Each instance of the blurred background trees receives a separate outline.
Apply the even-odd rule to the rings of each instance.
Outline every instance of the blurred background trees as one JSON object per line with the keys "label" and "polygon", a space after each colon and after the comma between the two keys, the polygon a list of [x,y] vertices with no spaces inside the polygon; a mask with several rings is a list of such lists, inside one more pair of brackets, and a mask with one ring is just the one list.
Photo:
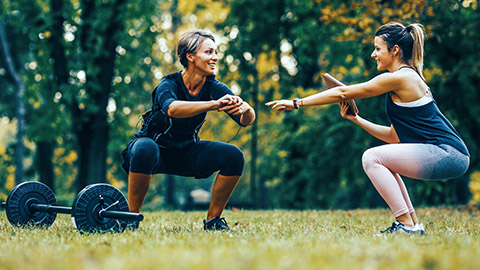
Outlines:
{"label": "blurred background trees", "polygon": [[[2,1],[0,8],[0,22],[10,53],[0,52],[0,126],[0,199],[4,199],[14,185],[18,164],[23,164],[25,174],[16,181],[39,180],[51,186],[70,203],[73,194],[85,185],[96,182],[108,182],[126,191],[126,174],[121,168],[121,152],[138,128],[138,117],[151,106],[151,92],[163,76],[181,69],[175,54],[175,46],[179,36],[190,29],[199,28],[213,32],[217,40],[220,58],[217,77],[256,108],[258,119],[252,128],[239,128],[223,114],[211,112],[201,134],[201,138],[229,141],[243,149],[247,162],[243,178],[231,200],[251,206],[269,208],[348,208],[385,206],[363,171],[360,156],[368,148],[382,143],[351,123],[342,119],[337,104],[283,113],[274,112],[262,104],[272,99],[301,97],[325,89],[320,75],[326,71],[347,84],[362,82],[378,74],[374,61],[370,57],[375,29],[386,22],[397,21],[406,24],[420,21],[426,28],[425,76],[441,109],[462,135],[472,155],[470,170],[460,179],[436,182],[428,182],[405,179],[415,205],[464,204],[480,200],[479,160],[477,154],[479,121],[477,116],[480,109],[475,103],[478,97],[480,54],[479,12],[476,0],[407,1],[385,0],[370,1],[296,0],[228,0],[223,1],[175,0],[104,0],[72,0],[28,1]],[[147,198],[147,208],[180,207],[190,191],[195,188],[208,189],[213,179],[196,180],[156,175]],[[356,101],[362,116],[377,123],[388,124],[385,116],[383,96]],[[24,158],[16,154],[18,117],[18,83],[12,69],[25,87],[21,99],[25,107],[25,138],[19,144],[25,147]],[[8,66],[8,56],[12,59],[14,70]]]}

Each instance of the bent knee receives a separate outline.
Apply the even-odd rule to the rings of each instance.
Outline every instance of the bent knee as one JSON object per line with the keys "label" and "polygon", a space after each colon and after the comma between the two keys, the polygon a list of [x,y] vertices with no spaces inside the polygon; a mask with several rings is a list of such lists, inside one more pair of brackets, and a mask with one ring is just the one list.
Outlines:
{"label": "bent knee", "polygon": [[379,162],[378,158],[373,149],[369,149],[365,151],[362,156],[362,165],[364,169],[365,170],[366,170],[372,166],[372,165],[379,164]]}
{"label": "bent knee", "polygon": [[225,165],[221,170],[221,174],[226,176],[241,175],[243,172],[244,165],[245,163],[245,159],[242,151],[237,147],[233,145],[229,145],[228,149],[226,149],[226,152],[224,157],[224,161]]}
{"label": "bent knee", "polygon": [[237,147],[232,145],[232,149],[230,151],[230,158],[231,158],[233,162],[240,164],[241,164],[242,168],[244,166],[245,160],[243,152]]}
{"label": "bent knee", "polygon": [[151,174],[159,159],[159,152],[158,145],[152,140],[148,138],[142,138],[138,140],[132,148],[130,163],[130,171]]}
{"label": "bent knee", "polygon": [[149,158],[153,158],[157,156],[159,152],[158,147],[158,146],[152,139],[148,138],[140,138],[135,144],[132,149],[132,156],[135,157],[139,156],[142,157]]}

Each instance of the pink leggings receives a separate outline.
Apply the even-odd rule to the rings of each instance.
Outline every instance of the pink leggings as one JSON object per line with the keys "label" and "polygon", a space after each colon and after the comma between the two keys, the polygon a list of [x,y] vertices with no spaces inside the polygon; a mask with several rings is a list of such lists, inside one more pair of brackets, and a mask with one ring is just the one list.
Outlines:
{"label": "pink leggings", "polygon": [[453,178],[458,177],[464,174],[468,168],[469,164],[469,156],[463,154],[454,148],[448,145],[398,143],[379,146],[369,149],[363,154],[362,161],[363,166],[366,173],[379,193],[391,209],[395,217],[408,213],[412,213],[415,211],[411,202],[405,185],[400,175],[412,178],[424,180],[433,180]]}

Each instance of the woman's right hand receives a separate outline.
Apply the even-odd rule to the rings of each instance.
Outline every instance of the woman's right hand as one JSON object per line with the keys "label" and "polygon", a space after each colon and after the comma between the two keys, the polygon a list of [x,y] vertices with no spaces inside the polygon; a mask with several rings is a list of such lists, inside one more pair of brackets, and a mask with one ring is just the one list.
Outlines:
{"label": "woman's right hand", "polygon": [[293,101],[294,100],[273,100],[275,101],[271,101],[264,104],[267,106],[271,106],[273,108],[271,109],[275,109],[278,111],[286,111],[284,110],[290,111],[295,109],[295,107]]}
{"label": "woman's right hand", "polygon": [[340,112],[342,117],[351,121],[355,121],[357,117],[357,115],[355,115],[347,114],[348,109],[349,107],[347,102],[345,101],[341,102],[340,101],[339,105],[341,109],[341,111]]}

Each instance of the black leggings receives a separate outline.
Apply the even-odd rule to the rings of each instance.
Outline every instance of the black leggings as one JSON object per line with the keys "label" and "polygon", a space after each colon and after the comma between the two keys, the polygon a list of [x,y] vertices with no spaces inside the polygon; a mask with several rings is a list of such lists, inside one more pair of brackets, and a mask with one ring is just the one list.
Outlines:
{"label": "black leggings", "polygon": [[201,141],[194,143],[190,146],[182,149],[167,149],[159,147],[153,140],[147,137],[136,138],[130,142],[123,154],[124,156],[124,169],[132,172],[148,174],[156,174],[160,173],[199,178],[207,178],[215,172],[220,170],[219,174],[225,176],[239,176],[242,174],[244,165],[244,158],[243,154],[239,148],[233,145],[221,142],[209,141]]}

